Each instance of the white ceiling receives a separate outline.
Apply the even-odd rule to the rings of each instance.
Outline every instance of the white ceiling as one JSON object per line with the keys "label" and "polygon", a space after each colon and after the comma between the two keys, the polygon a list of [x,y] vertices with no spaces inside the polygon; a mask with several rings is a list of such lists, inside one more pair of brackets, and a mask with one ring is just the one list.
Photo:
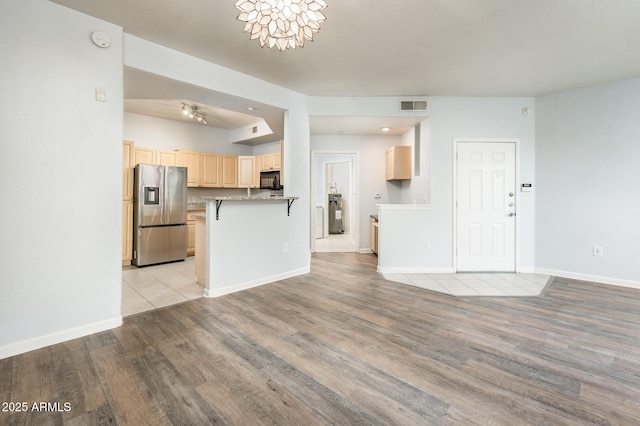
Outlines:
{"label": "white ceiling", "polygon": [[[306,43],[304,48],[282,52],[275,49],[262,48],[243,31],[243,24],[236,20],[235,0],[191,0],[184,2],[169,0],[52,0],[58,3],[122,26],[125,32],[308,95],[327,96],[534,96],[638,76],[640,72],[639,0],[398,0],[394,1],[350,0],[327,0],[326,20],[312,42]],[[186,95],[174,99],[189,99]]]}

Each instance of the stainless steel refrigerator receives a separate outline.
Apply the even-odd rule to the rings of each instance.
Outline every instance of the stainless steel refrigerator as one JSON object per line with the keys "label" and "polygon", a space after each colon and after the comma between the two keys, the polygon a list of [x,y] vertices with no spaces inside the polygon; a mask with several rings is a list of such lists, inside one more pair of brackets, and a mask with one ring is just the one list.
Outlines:
{"label": "stainless steel refrigerator", "polygon": [[162,166],[146,164],[135,165],[134,174],[134,228],[133,255],[132,264],[142,266],[186,259],[188,239],[187,223],[187,167]]}

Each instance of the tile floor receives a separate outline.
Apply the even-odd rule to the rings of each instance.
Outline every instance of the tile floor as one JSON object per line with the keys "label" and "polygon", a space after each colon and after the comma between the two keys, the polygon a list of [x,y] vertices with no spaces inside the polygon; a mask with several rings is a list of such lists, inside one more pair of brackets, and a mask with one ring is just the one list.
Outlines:
{"label": "tile floor", "polygon": [[195,257],[189,257],[184,261],[144,267],[140,268],[133,266],[124,267],[122,273],[122,316],[127,316],[203,297],[204,287],[196,283],[195,268]]}
{"label": "tile floor", "polygon": [[327,238],[321,238],[315,240],[315,248],[316,252],[355,252],[356,248],[350,240],[350,234],[338,234],[336,235],[331,235]]}
{"label": "tile floor", "polygon": [[457,296],[537,296],[543,291],[549,281],[550,277],[546,275],[523,273],[465,273],[443,274],[418,274],[382,274],[384,279]]}

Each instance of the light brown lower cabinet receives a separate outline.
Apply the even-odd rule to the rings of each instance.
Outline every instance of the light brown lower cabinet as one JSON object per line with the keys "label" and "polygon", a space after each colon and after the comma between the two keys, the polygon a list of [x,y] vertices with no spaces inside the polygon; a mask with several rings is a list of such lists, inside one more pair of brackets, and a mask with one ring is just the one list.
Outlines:
{"label": "light brown lower cabinet", "polygon": [[122,266],[126,266],[131,265],[133,249],[133,200],[125,200],[122,204]]}
{"label": "light brown lower cabinet", "polygon": [[203,215],[206,213],[205,210],[199,210],[195,211],[189,211],[187,214],[188,241],[187,250],[187,256],[194,256],[196,247],[195,237],[196,229],[196,220],[195,216],[199,215]]}

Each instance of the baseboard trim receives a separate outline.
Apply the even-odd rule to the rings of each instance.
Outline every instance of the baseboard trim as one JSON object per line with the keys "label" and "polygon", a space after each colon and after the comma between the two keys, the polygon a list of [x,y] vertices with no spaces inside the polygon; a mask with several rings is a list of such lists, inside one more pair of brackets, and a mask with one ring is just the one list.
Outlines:
{"label": "baseboard trim", "polygon": [[535,272],[537,273],[571,279],[586,281],[632,288],[640,289],[640,282],[609,277],[581,273],[543,268],[535,268]]}
{"label": "baseboard trim", "polygon": [[27,340],[14,343],[0,347],[0,359],[6,358],[35,350],[92,334],[116,328],[122,325],[122,315],[111,319],[97,322],[86,325],[57,332]]}
{"label": "baseboard trim", "polygon": [[357,252],[360,254],[371,254],[374,252],[369,248],[358,249]]}
{"label": "baseboard trim", "polygon": [[214,298],[237,292],[249,289],[281,280],[305,274],[310,273],[310,266],[290,271],[280,274],[274,275],[243,283],[239,283],[221,288],[210,289],[206,289],[204,295],[208,298]]}
{"label": "baseboard trim", "polygon": [[403,267],[381,268],[379,265],[376,272],[384,274],[403,273],[454,273],[456,272],[454,268],[450,268],[420,267]]}

